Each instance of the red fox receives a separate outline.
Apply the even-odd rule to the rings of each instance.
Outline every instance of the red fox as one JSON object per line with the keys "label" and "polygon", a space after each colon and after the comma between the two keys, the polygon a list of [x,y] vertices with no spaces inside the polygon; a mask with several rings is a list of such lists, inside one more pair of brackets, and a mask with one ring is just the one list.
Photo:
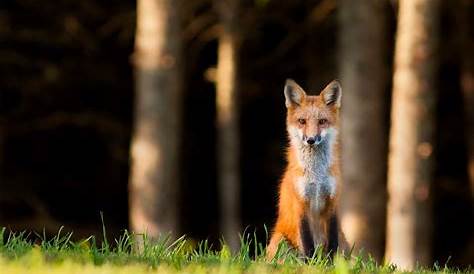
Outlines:
{"label": "red fox", "polygon": [[279,193],[278,216],[267,250],[267,258],[272,259],[275,255],[280,241],[285,240],[302,254],[306,256],[312,256],[315,246],[319,245],[323,246],[326,252],[334,252],[338,249],[347,252],[347,244],[343,234],[339,227],[336,211],[341,182],[339,159],[340,148],[338,140],[339,114],[341,103],[342,90],[339,82],[333,81],[324,88],[319,96],[310,96],[293,80],[288,79],[284,88],[285,102],[287,110],[287,129],[290,143],[287,153],[288,164],[280,184]]}

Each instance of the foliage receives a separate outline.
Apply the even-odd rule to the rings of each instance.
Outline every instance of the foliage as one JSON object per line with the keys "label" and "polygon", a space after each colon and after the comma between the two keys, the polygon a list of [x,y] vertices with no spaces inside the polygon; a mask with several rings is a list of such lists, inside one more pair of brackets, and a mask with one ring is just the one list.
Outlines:
{"label": "foliage", "polygon": [[[194,246],[184,236],[174,241],[167,237],[153,241],[145,235],[135,235],[126,231],[113,243],[109,243],[104,239],[99,243],[94,235],[77,242],[71,241],[72,233],[62,233],[62,228],[53,239],[47,239],[41,234],[7,232],[4,227],[0,232],[0,268],[6,273],[149,273],[174,273],[178,272],[189,273],[305,273],[394,273],[399,271],[392,265],[379,265],[372,259],[364,259],[359,256],[353,256],[350,260],[338,255],[332,259],[322,253],[321,248],[317,250],[312,258],[302,258],[293,250],[285,245],[281,245],[275,259],[270,262],[266,261],[264,244],[256,241],[255,235],[245,234],[241,239],[241,249],[233,255],[226,244],[222,243],[220,250],[214,248],[204,241]],[[436,266],[433,270],[419,269],[418,273],[444,272],[449,273],[464,273],[462,272]]]}

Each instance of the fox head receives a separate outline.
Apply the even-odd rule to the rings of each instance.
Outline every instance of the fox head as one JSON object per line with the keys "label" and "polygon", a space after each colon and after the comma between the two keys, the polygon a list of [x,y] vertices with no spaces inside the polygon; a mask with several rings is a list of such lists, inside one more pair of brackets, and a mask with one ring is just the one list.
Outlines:
{"label": "fox head", "polygon": [[328,84],[321,92],[319,96],[309,96],[297,83],[289,79],[286,82],[284,90],[285,98],[285,104],[287,108],[287,127],[291,143],[300,146],[316,147],[320,145],[331,141],[336,138],[339,115],[339,111],[341,103],[342,90],[339,82],[335,80]]}

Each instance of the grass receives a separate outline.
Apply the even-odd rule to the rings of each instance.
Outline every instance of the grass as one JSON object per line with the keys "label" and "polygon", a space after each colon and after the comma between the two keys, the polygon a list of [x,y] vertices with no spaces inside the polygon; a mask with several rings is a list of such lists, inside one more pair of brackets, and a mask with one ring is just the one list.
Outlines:
{"label": "grass", "polygon": [[[394,265],[379,265],[373,260],[353,255],[349,260],[337,255],[333,260],[327,256],[319,249],[312,258],[302,258],[290,248],[284,245],[279,248],[275,260],[269,263],[265,259],[265,245],[257,241],[255,235],[247,234],[241,240],[241,249],[233,255],[224,243],[220,249],[213,249],[206,240],[194,246],[184,236],[172,242],[166,237],[156,241],[152,241],[145,235],[134,235],[126,231],[113,243],[109,243],[105,237],[100,242],[93,236],[76,242],[71,240],[73,233],[64,233],[61,228],[55,237],[48,240],[44,234],[32,234],[8,232],[3,227],[0,231],[0,273],[102,273],[204,273],[336,273],[390,273],[399,272]],[[430,273],[434,272],[453,273],[473,273],[468,270],[461,271],[435,265],[432,269],[417,269],[416,273]]]}

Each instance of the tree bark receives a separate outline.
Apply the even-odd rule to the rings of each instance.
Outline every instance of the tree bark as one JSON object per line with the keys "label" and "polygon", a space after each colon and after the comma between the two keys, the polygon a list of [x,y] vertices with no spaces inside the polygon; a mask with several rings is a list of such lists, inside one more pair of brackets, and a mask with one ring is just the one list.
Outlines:
{"label": "tree bark", "polygon": [[139,0],[137,10],[137,24],[134,59],[135,67],[135,122],[131,145],[131,169],[129,191],[130,215],[130,224],[132,231],[140,233],[145,232],[152,237],[170,234],[174,237],[179,233],[178,222],[178,187],[179,181],[178,167],[180,124],[181,75],[179,69],[181,45],[179,29],[180,22],[176,2],[169,0]]}
{"label": "tree bark", "polygon": [[342,168],[344,187],[341,200],[341,224],[349,244],[354,246],[357,251],[362,249],[380,261],[383,256],[385,235],[386,193],[386,184],[387,138],[385,117],[386,111],[385,104],[388,94],[386,90],[388,67],[386,60],[387,46],[386,40],[387,2],[378,0],[368,0],[358,1],[344,0],[340,1],[338,18],[340,27],[340,52],[339,67],[342,87],[344,91],[342,98]]}
{"label": "tree bark", "polygon": [[240,142],[238,96],[238,69],[237,58],[239,47],[239,37],[237,32],[238,0],[217,0],[216,5],[217,11],[219,15],[221,26],[221,31],[219,36],[217,73],[216,86],[217,128],[218,140],[217,148],[218,154],[218,181],[220,197],[220,210],[221,230],[227,243],[234,252],[239,248],[239,233],[241,229],[240,204]]}
{"label": "tree bark", "polygon": [[388,206],[386,259],[405,269],[413,269],[417,263],[425,266],[431,263],[431,237],[432,217],[431,196],[430,189],[432,184],[435,113],[435,106],[437,95],[436,84],[439,0],[400,0],[395,50],[395,71],[393,79],[393,86],[388,177],[389,202]]}

